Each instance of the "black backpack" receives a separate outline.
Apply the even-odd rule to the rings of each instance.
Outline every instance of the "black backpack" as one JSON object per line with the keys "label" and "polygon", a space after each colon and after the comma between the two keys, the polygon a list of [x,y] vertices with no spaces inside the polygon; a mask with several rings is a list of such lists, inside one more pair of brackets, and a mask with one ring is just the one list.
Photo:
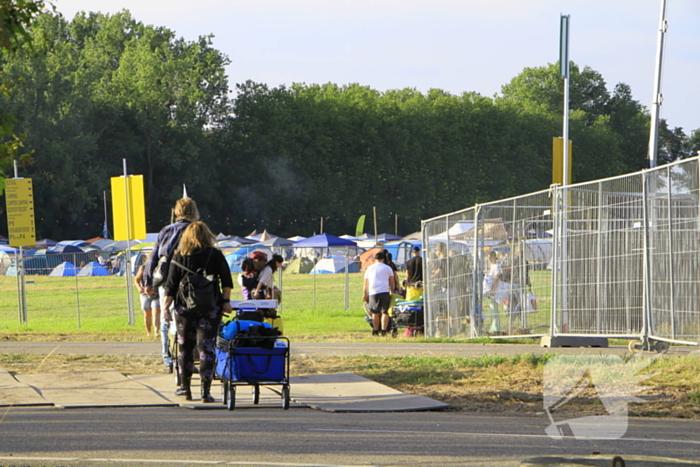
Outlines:
{"label": "black backpack", "polygon": [[208,278],[206,274],[206,268],[212,253],[211,249],[205,267],[199,269],[195,272],[174,260],[171,263],[177,266],[188,272],[188,274],[182,278],[179,286],[178,293],[187,310],[194,311],[201,315],[211,312],[217,305],[217,282]]}

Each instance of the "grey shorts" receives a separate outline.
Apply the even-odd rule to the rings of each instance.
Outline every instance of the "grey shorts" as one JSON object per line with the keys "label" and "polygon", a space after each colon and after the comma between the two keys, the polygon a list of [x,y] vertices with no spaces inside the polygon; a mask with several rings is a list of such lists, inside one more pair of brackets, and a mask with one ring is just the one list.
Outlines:
{"label": "grey shorts", "polygon": [[150,297],[146,295],[142,294],[140,294],[140,298],[142,310],[148,310],[155,307],[160,307],[160,302],[158,297]]}
{"label": "grey shorts", "polygon": [[373,313],[379,313],[388,314],[391,298],[391,293],[382,293],[378,294],[369,296],[368,309]]}

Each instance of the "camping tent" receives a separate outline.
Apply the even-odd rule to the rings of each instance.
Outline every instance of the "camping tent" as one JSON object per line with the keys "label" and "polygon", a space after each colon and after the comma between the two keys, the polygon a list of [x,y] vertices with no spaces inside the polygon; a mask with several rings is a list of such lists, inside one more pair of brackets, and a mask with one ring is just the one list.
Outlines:
{"label": "camping tent", "polygon": [[318,262],[310,272],[310,274],[333,274],[346,272],[346,261],[347,263],[347,272],[353,273],[360,272],[360,263],[356,261],[354,262],[344,256],[330,256],[322,259]]}
{"label": "camping tent", "polygon": [[365,270],[374,263],[374,255],[378,252],[384,249],[380,247],[376,247],[367,250],[360,255],[361,271]]}
{"label": "camping tent", "polygon": [[292,274],[303,274],[308,273],[314,268],[314,263],[310,259],[303,257],[297,257],[284,269],[285,273]]}
{"label": "camping tent", "polygon": [[235,252],[224,255],[228,264],[231,273],[241,273],[242,271],[240,263],[244,257],[236,254]]}
{"label": "camping tent", "polygon": [[48,247],[57,245],[58,242],[55,241],[51,239],[45,238],[47,239],[38,240],[40,241],[36,242],[36,246],[40,248],[46,248]]}
{"label": "camping tent", "polygon": [[76,266],[72,263],[67,261],[62,263],[61,263],[54,268],[49,274],[49,276],[54,277],[58,277],[75,276],[77,271]]}
{"label": "camping tent", "polygon": [[[345,247],[346,253],[345,257],[347,257],[351,248],[355,251],[357,250],[357,245],[355,242],[337,237],[329,234],[320,234],[294,243],[295,250],[298,254],[299,249],[329,250],[332,247]],[[349,309],[349,278],[348,274],[350,268],[345,268],[345,310]],[[314,287],[313,304],[315,308],[316,289],[315,274],[314,275]],[[305,255],[297,254],[300,256],[307,256]]]}
{"label": "camping tent", "polygon": [[99,276],[108,276],[110,275],[106,267],[96,262],[90,262],[83,267],[78,273],[78,277]]}

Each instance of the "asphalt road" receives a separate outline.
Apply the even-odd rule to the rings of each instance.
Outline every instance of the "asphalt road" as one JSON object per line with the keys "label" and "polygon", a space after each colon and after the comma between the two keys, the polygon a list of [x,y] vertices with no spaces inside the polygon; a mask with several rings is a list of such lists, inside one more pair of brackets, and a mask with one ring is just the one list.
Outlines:
{"label": "asphalt road", "polygon": [[0,425],[0,465],[25,466],[134,466],[138,465],[169,466],[176,464],[290,465],[301,466],[317,465],[446,466],[518,466],[525,458],[546,455],[646,455],[698,460],[700,451],[700,421],[643,419],[631,419],[627,434],[620,440],[603,440],[551,439],[544,431],[549,422],[545,416],[519,417],[449,412],[360,414],[325,413],[307,409],[245,409],[232,412],[158,408],[66,410],[21,408],[4,411]]}
{"label": "asphalt road", "polygon": [[[157,466],[226,464],[230,465],[319,466],[361,465],[402,466],[475,466],[514,467],[527,458],[545,455],[581,456],[594,454],[627,456],[636,455],[658,456],[700,461],[700,421],[631,418],[626,435],[620,440],[581,440],[571,437],[560,440],[552,439],[544,432],[550,421],[543,415],[518,417],[458,412],[384,413],[329,413],[306,409],[240,409],[233,412],[160,408],[101,409],[0,408],[0,465],[15,466]],[[504,344],[402,344],[389,343],[292,343],[292,354],[335,356],[360,355],[465,356],[558,353],[624,354],[628,351],[622,346],[607,348],[544,348],[534,345]],[[28,353],[159,355],[159,343],[152,342],[0,342],[0,353]],[[672,354],[700,355],[694,347],[673,347]]]}

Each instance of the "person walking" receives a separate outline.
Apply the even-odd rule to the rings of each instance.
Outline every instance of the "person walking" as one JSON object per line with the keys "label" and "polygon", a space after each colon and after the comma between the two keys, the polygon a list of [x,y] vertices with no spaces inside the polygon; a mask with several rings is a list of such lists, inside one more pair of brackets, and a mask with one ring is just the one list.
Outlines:
{"label": "person walking", "polygon": [[[164,307],[168,316],[172,305],[177,328],[178,344],[178,364],[182,385],[176,389],[175,394],[192,401],[191,386],[191,378],[194,371],[193,351],[196,345],[199,355],[199,372],[201,384],[201,400],[205,403],[215,402],[210,392],[215,366],[215,345],[217,333],[223,314],[228,314],[232,311],[230,300],[233,283],[229,267],[222,252],[214,247],[215,237],[204,222],[198,221],[187,226],[183,233],[179,246],[172,259],[167,280],[164,287],[165,291]],[[183,279],[200,271],[213,280],[214,285],[209,302],[214,304],[210,307],[187,308],[187,292],[183,287]]]}
{"label": "person walking", "polygon": [[147,294],[143,284],[143,265],[140,265],[134,278],[134,282],[139,292],[141,305],[144,315],[144,322],[146,331],[148,337],[157,336],[161,320],[161,311],[159,297],[157,293],[153,296]]}
{"label": "person walking", "polygon": [[[165,298],[164,281],[167,276],[169,263],[180,240],[182,234],[186,227],[199,219],[199,213],[195,201],[191,198],[182,198],[177,201],[173,210],[175,221],[162,229],[159,233],[154,247],[143,267],[143,283],[146,294],[152,297],[156,295],[156,287],[158,287],[158,297]],[[167,311],[173,311],[162,307],[160,326],[161,350],[165,372],[172,373],[173,369],[173,363],[169,348],[169,334],[170,320],[166,319]],[[154,284],[154,275],[157,266],[163,256],[166,264],[162,266],[165,272],[162,276],[161,284]]]}
{"label": "person walking", "polygon": [[364,274],[363,301],[368,304],[368,309],[372,314],[373,336],[380,335],[385,336],[387,332],[389,324],[389,315],[388,315],[391,299],[391,293],[395,288],[394,272],[389,266],[385,264],[386,258],[384,251],[380,251],[375,254],[375,263],[368,267]]}

